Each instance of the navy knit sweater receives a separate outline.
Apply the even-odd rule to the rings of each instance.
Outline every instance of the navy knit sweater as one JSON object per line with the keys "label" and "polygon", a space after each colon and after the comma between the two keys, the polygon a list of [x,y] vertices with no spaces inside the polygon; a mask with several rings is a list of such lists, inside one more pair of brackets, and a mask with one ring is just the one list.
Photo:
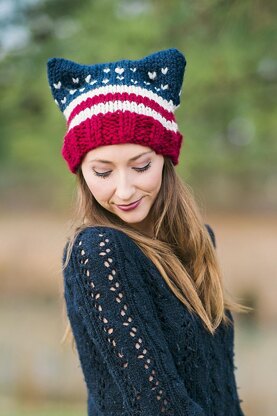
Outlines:
{"label": "navy knit sweater", "polygon": [[[233,325],[225,327],[221,323],[214,336],[207,332],[198,316],[190,313],[180,300],[173,294],[156,267],[131,238],[123,232],[110,227],[94,226],[81,231],[75,241],[70,261],[64,272],[64,294],[68,315],[72,328],[88,394],[88,416],[243,416],[236,387],[234,359],[234,334]],[[212,240],[215,247],[215,238],[211,227],[206,225]],[[227,311],[230,318],[234,322],[231,312]],[[67,243],[63,255],[64,262]]]}

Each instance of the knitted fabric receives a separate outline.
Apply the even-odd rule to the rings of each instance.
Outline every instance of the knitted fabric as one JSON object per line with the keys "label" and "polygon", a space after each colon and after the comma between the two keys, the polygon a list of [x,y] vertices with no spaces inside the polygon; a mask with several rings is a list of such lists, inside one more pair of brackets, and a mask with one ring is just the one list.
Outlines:
{"label": "knitted fabric", "polygon": [[[88,416],[243,416],[238,395],[234,371],[234,321],[230,310],[226,311],[233,324],[227,327],[221,323],[214,336],[205,329],[201,320],[196,314],[191,314],[172,292],[155,266],[129,236],[123,232],[110,227],[94,226],[81,231],[75,241],[69,263],[64,271],[64,296],[66,301],[67,313],[72,328],[88,394],[87,405]],[[206,225],[214,242],[214,235],[210,227]],[[64,250],[63,261],[65,260],[67,245]]]}
{"label": "knitted fabric", "polygon": [[171,157],[174,165],[178,164],[178,159],[183,137],[178,128],[174,114],[175,109],[179,106],[181,90],[186,62],[184,55],[178,49],[173,48],[153,53],[139,60],[125,60],[89,65],[83,65],[61,58],[50,58],[47,64],[49,85],[56,103],[65,116],[67,123],[67,128],[62,149],[62,154],[72,173],[76,173],[84,155],[89,151],[99,146],[124,143],[134,143],[150,147],[160,154]]}

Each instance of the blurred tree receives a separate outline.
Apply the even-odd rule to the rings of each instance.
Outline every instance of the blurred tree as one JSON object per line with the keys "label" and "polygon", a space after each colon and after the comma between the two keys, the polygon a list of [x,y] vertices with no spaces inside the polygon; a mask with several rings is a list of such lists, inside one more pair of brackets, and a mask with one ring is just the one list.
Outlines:
{"label": "blurred tree", "polygon": [[[181,99],[183,103],[176,113],[184,139],[180,163],[177,168],[182,176],[209,194],[214,202],[242,205],[242,198],[247,207],[248,196],[250,201],[254,192],[267,204],[277,205],[277,197],[272,196],[271,189],[275,189],[277,184],[276,159],[277,154],[275,102],[276,92],[277,62],[276,51],[272,48],[276,43],[275,2],[205,0],[191,2],[179,0],[96,0],[86,1],[60,0],[26,0],[21,2],[13,1],[4,7],[0,20],[0,75],[1,97],[0,112],[1,134],[0,149],[1,191],[7,194],[13,188],[18,190],[36,189],[39,202],[49,203],[49,195],[63,204],[63,200],[68,200],[68,189],[72,182],[60,154],[63,136],[65,132],[65,122],[62,115],[53,104],[46,77],[46,62],[49,57],[58,56],[89,64],[126,58],[135,59],[159,49],[175,46],[185,53],[188,62]],[[50,192],[37,192],[39,184]],[[54,180],[57,187],[51,187]],[[60,189],[65,190],[61,197]]]}

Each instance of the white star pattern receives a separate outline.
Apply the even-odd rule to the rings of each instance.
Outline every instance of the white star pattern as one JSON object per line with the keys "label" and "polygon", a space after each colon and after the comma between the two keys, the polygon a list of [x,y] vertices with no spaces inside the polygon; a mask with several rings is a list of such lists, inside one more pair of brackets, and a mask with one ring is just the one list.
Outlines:
{"label": "white star pattern", "polygon": [[[72,77],[73,84],[80,84],[80,89],[64,87],[68,95],[63,97],[59,97],[59,102],[57,99],[56,101],[64,105],[68,106],[74,97],[78,94],[89,91],[89,86],[93,86],[94,84],[99,83],[107,85],[107,88],[111,88],[106,84],[110,84],[116,87],[117,83],[115,80],[121,81],[126,80],[122,85],[126,83],[126,87],[129,82],[135,86],[144,84],[146,87],[153,85],[148,91],[152,90],[156,94],[161,95],[158,93],[164,91],[169,90],[169,83],[158,82],[166,79],[166,75],[169,69],[168,67],[163,67],[158,70],[155,67],[155,70],[149,71],[147,73],[148,80],[139,79],[135,79],[134,77],[128,79],[126,71],[129,70],[135,75],[137,71],[137,67],[125,68],[121,66],[114,67],[114,73],[117,74],[115,78],[112,77],[112,73],[110,68],[103,68],[103,72],[107,74],[111,72],[111,78],[104,77],[102,80],[98,79],[92,79],[93,74],[87,74],[83,79],[83,80],[78,77]],[[52,83],[53,87],[57,90],[62,90],[62,84],[60,80],[56,83]],[[178,108],[174,104],[171,108]],[[173,105],[172,100],[167,100],[167,102],[171,102]],[[125,72],[126,76],[121,75]],[[179,96],[182,94],[180,89]],[[71,98],[68,100],[69,96]],[[118,86],[120,85],[118,82]]]}

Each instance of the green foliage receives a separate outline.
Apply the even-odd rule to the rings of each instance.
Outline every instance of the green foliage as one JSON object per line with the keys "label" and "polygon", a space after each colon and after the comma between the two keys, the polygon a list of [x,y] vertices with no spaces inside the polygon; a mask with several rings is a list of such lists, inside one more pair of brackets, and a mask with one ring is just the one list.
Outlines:
{"label": "green foliage", "polygon": [[[176,117],[184,138],[178,171],[192,183],[200,184],[204,177],[206,182],[217,176],[236,179],[238,187],[253,189],[253,183],[258,183],[261,187],[274,177],[277,183],[276,164],[277,158],[275,100],[276,94],[277,60],[272,47],[276,44],[276,28],[273,1],[244,1],[200,0],[191,2],[180,0],[96,0],[86,1],[60,0],[25,2],[19,10],[18,2],[14,2],[15,10],[9,23],[23,26],[30,37],[24,46],[5,49],[4,43],[0,69],[1,103],[0,111],[1,131],[0,151],[1,189],[11,185],[11,176],[17,182],[38,184],[40,180],[51,185],[54,179],[58,186],[68,184],[72,179],[60,154],[65,127],[65,121],[53,101],[46,78],[46,62],[49,57],[58,56],[88,64],[128,58],[137,59],[156,50],[177,47],[186,55],[187,65],[180,108],[176,111]],[[4,30],[8,30],[7,23]]]}

